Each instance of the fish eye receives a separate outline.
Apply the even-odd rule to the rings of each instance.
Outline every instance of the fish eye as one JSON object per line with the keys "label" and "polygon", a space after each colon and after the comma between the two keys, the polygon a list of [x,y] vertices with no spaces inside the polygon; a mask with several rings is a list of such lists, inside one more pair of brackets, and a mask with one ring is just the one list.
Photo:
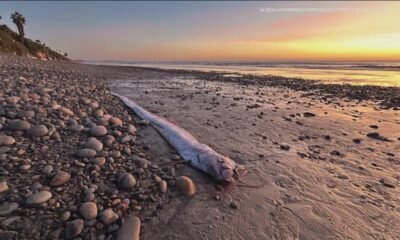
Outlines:
{"label": "fish eye", "polygon": [[233,173],[232,169],[224,169],[222,172],[222,177],[223,175],[224,179],[228,179],[232,178],[233,174]]}

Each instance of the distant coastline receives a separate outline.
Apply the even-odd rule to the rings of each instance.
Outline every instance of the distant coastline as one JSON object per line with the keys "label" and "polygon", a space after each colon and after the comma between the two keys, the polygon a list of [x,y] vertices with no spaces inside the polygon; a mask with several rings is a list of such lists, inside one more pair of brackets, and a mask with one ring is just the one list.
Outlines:
{"label": "distant coastline", "polygon": [[307,79],[320,81],[324,83],[335,84],[367,85],[380,86],[391,86],[400,87],[400,62],[312,62],[308,63],[296,62],[277,63],[269,62],[228,62],[202,61],[176,62],[161,62],[117,61],[79,61],[86,64],[120,66],[128,66],[167,69],[193,70],[211,72],[211,71],[220,72],[242,74],[251,74],[263,76],[268,75],[283,76],[283,77]]}

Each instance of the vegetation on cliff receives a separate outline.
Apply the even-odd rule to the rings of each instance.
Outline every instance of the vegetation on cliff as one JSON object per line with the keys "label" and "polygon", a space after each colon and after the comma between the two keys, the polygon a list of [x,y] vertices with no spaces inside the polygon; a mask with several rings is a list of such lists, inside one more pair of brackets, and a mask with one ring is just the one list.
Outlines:
{"label": "vegetation on cliff", "polygon": [[24,27],[26,21],[24,16],[17,12],[16,12],[11,15],[11,18],[16,25],[18,29],[19,34],[11,30],[8,26],[4,25],[0,25],[0,53],[5,53],[15,55],[37,58],[45,60],[67,60],[66,53],[63,54],[55,51],[46,46],[45,44],[38,40],[34,41],[28,38],[25,38]]}

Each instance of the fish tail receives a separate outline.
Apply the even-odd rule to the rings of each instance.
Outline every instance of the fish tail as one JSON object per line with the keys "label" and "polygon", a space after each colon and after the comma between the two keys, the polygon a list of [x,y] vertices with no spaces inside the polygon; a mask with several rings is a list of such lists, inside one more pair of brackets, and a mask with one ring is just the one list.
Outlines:
{"label": "fish tail", "polygon": [[155,122],[150,120],[153,118],[153,114],[152,114],[149,112],[140,107],[136,102],[124,96],[114,92],[112,92],[112,94],[122,100],[125,105],[132,109],[135,114],[139,117],[144,120],[147,120],[155,124]]}
{"label": "fish tail", "polygon": [[133,100],[129,99],[128,98],[113,91],[112,90],[112,94],[117,97],[124,102],[124,104],[131,108],[136,112],[135,109],[136,108],[140,106],[135,102]]}

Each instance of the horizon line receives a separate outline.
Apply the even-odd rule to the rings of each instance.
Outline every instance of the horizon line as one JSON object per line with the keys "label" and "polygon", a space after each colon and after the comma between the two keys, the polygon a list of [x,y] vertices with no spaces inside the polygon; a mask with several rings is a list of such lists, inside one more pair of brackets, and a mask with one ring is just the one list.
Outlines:
{"label": "horizon line", "polygon": [[196,63],[205,62],[209,62],[232,63],[262,63],[260,62],[267,63],[337,63],[341,62],[345,63],[354,62],[366,63],[381,62],[400,62],[400,59],[396,60],[122,60],[104,59],[100,60],[80,59],[70,59],[74,61],[93,62],[119,62],[142,63],[184,63],[191,62]]}

